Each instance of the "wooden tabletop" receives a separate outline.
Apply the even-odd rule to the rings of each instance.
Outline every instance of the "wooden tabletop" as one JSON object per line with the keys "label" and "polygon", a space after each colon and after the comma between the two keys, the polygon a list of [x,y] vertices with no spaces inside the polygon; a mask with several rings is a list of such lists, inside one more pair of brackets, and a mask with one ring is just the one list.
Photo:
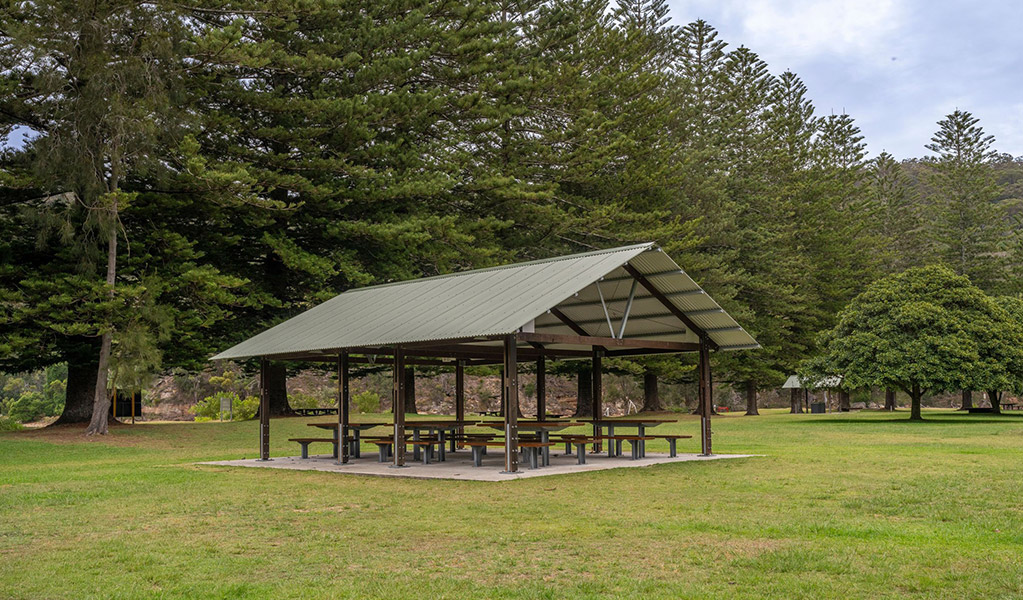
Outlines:
{"label": "wooden tabletop", "polygon": [[[456,421],[452,420],[444,421],[418,421],[405,421],[405,429],[420,428],[446,428],[475,426],[477,421]],[[374,422],[370,423],[358,422],[351,422],[348,427],[355,429],[366,429],[374,427],[391,427],[394,423],[386,422]],[[329,422],[309,423],[308,426],[316,427],[326,429],[337,429],[339,422],[333,421]]]}
{"label": "wooden tabletop", "polygon": [[665,419],[607,419],[595,420],[591,419],[585,422],[603,426],[628,425],[644,425],[670,423],[675,423],[679,420]]}
{"label": "wooden tabletop", "polygon": [[[585,425],[581,422],[551,421],[517,421],[518,428],[523,429],[558,429]],[[503,429],[505,425],[503,422],[480,422],[479,426]]]}
{"label": "wooden tabletop", "polygon": [[413,427],[420,427],[424,428],[429,427],[462,427],[475,426],[478,421],[474,420],[464,420],[460,421],[456,420],[408,420],[404,423],[406,428]]}
{"label": "wooden tabletop", "polygon": [[[348,428],[365,429],[383,426],[390,426],[392,423],[380,422],[349,422]],[[316,427],[326,429],[338,429],[338,421],[333,421],[331,422],[327,422],[309,423],[308,426]]]}

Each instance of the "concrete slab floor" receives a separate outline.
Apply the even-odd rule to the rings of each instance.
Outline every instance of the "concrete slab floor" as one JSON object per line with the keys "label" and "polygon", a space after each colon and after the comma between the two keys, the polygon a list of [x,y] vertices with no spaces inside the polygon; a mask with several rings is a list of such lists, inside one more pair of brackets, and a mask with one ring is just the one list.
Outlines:
{"label": "concrete slab floor", "polygon": [[534,469],[528,469],[528,457],[524,455],[520,458],[519,472],[512,474],[503,474],[504,456],[501,449],[489,449],[479,468],[472,465],[471,452],[466,449],[453,453],[449,451],[444,462],[435,462],[425,465],[420,462],[413,462],[411,452],[407,455],[406,466],[402,468],[394,468],[388,463],[379,463],[377,453],[364,453],[360,459],[351,459],[347,465],[338,465],[333,457],[326,455],[316,455],[306,459],[298,457],[274,457],[265,462],[255,459],[201,462],[197,464],[206,465],[304,470],[384,477],[400,477],[422,479],[446,479],[476,481],[500,481],[595,471],[618,468],[643,467],[660,464],[755,457],[760,455],[719,454],[708,457],[695,454],[679,454],[673,458],[665,454],[648,454],[645,459],[631,460],[627,453],[624,457],[608,458],[606,454],[587,454],[586,465],[578,465],[575,457],[552,451],[550,466]]}

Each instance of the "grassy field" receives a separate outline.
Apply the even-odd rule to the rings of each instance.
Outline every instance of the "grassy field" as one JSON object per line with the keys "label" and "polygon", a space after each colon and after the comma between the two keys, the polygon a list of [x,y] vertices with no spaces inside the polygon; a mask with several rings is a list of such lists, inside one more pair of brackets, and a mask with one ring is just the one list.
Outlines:
{"label": "grassy field", "polygon": [[[0,434],[0,596],[7,598],[600,598],[1022,598],[1023,589],[1023,419],[927,411],[925,423],[906,423],[907,414],[794,415],[768,411],[761,417],[726,416],[715,420],[715,451],[764,454],[758,458],[616,470],[497,483],[382,479],[325,473],[197,466],[194,461],[254,457],[257,447],[257,422],[120,426],[104,439],[88,442],[77,432],[40,430]],[[305,418],[273,421],[273,455],[298,454],[286,437],[308,431]],[[686,416],[674,429],[696,434],[699,422]],[[693,440],[683,451],[697,450]]]}

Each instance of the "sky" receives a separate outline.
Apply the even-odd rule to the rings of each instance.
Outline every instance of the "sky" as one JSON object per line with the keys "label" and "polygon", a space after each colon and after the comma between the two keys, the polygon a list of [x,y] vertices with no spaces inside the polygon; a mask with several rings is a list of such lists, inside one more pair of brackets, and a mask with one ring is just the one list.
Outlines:
{"label": "sky", "polygon": [[[849,113],[863,132],[870,156],[886,151],[900,158],[923,157],[940,119],[957,108],[974,113],[987,133],[995,135],[994,149],[1017,156],[1023,155],[1023,0],[668,0],[674,24],[684,25],[700,17],[710,23],[730,47],[745,45],[762,57],[775,75],[791,69],[804,81],[819,115]],[[19,130],[6,143],[20,146]]]}
{"label": "sky", "polygon": [[802,78],[819,115],[848,113],[861,128],[871,157],[885,150],[900,159],[931,154],[925,147],[937,129],[937,122],[956,108],[972,112],[986,132],[995,136],[995,150],[1023,156],[1023,0],[669,0],[673,23],[681,26],[701,18],[719,31],[719,37],[732,48],[744,45],[762,57],[775,75],[790,69]]}

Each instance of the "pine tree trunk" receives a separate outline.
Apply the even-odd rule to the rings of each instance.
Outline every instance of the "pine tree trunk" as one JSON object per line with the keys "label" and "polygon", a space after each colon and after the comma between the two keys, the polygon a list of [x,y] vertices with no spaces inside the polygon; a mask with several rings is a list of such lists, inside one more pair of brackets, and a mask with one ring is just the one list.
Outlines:
{"label": "pine tree trunk", "polygon": [[579,372],[577,386],[577,402],[575,411],[572,417],[592,417],[592,377],[590,369],[587,369]]}
{"label": "pine tree trunk", "polygon": [[270,417],[285,416],[292,416],[294,412],[288,400],[287,383],[287,374],[286,365],[281,362],[270,361],[267,365],[266,372],[264,377],[267,387],[267,393]]}
{"label": "pine tree trunk", "polygon": [[792,388],[790,391],[790,414],[798,414],[802,413],[801,399],[798,388]]}
{"label": "pine tree trunk", "polygon": [[745,390],[746,392],[746,416],[759,416],[759,413],[757,403],[757,389],[756,382],[751,380],[746,382]]}
{"label": "pine tree trunk", "polygon": [[[698,399],[695,406],[690,412],[690,414],[695,415],[701,415],[701,409]],[[711,415],[715,416],[719,414],[717,411],[717,405],[712,403],[711,406]]]}
{"label": "pine tree trunk", "polygon": [[959,410],[968,410],[973,408],[972,391],[968,390],[961,390],[961,406]]}
{"label": "pine tree trunk", "polygon": [[910,420],[922,420],[922,412],[921,408],[922,402],[922,393],[919,384],[913,384],[911,392],[911,415]]}
{"label": "pine tree trunk", "polygon": [[[108,415],[110,408],[110,400],[107,390],[109,371],[109,364],[112,342],[112,332],[108,326],[108,330],[102,334],[97,370],[92,417],[85,433],[87,435],[105,435],[108,431]],[[112,222],[108,240],[108,248],[106,282],[108,289],[108,294],[113,298],[116,279],[118,229]],[[117,208],[115,203],[112,214],[117,215]]]}
{"label": "pine tree trunk", "polygon": [[885,389],[885,401],[884,410],[889,411],[896,411],[896,394],[895,390],[891,389]]}
{"label": "pine tree trunk", "polygon": [[416,405],[415,378],[415,372],[414,367],[406,367],[404,376],[405,378],[405,395],[404,406],[406,414],[418,414]]}
{"label": "pine tree trunk", "polygon": [[1002,392],[995,390],[988,390],[988,395],[992,410],[993,413],[997,414],[1001,414],[1000,401],[1001,396]]}
{"label": "pine tree trunk", "polygon": [[68,356],[68,374],[66,388],[66,396],[64,408],[60,416],[52,425],[61,425],[87,423],[91,420],[95,395],[97,369],[98,347],[93,353],[83,356]]}
{"label": "pine tree trunk", "polygon": [[643,412],[657,412],[665,410],[661,402],[658,391],[658,379],[656,374],[647,370],[644,374],[644,403],[642,409]]}

